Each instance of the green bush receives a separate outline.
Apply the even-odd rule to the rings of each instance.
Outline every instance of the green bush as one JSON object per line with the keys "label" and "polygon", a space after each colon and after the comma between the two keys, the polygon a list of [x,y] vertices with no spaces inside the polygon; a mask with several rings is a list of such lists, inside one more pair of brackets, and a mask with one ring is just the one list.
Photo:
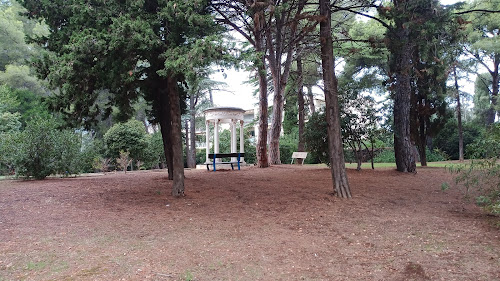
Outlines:
{"label": "green bush", "polygon": [[280,141],[280,160],[282,164],[288,164],[291,162],[292,158],[292,154],[298,150],[298,134],[297,130],[292,130],[289,134],[281,136]]}
{"label": "green bush", "polygon": [[146,136],[147,144],[146,148],[142,156],[144,163],[144,169],[154,169],[162,167],[165,167],[165,163],[166,163],[164,151],[163,141],[161,133],[157,132],[153,134]]}
{"label": "green bush", "polygon": [[52,174],[57,174],[66,175],[79,173],[81,169],[80,163],[80,155],[81,141],[78,135],[74,132],[70,130],[57,130],[57,122],[53,119],[34,119],[27,123],[25,130],[21,132],[14,133],[6,137],[6,141],[2,142],[3,162],[8,162],[7,166],[15,169],[16,175],[31,178],[42,179]]}
{"label": "green bush", "polygon": [[392,149],[384,149],[375,156],[373,162],[376,163],[395,163],[395,157],[394,150]]}
{"label": "green bush", "polygon": [[[329,165],[329,152],[327,136],[327,124],[324,113],[314,113],[309,119],[306,125],[305,129],[304,138],[305,138],[306,150],[310,152],[309,161],[314,160],[320,163],[324,163]],[[308,161],[306,158],[306,164]]]}
{"label": "green bush", "polygon": [[146,151],[148,144],[147,134],[143,125],[140,121],[135,120],[131,120],[124,123],[118,123],[112,126],[104,135],[104,141],[108,149],[108,157],[115,159],[119,157],[121,151],[130,151],[130,157],[136,160],[144,160]]}
{"label": "green bush", "polygon": [[[459,148],[458,127],[457,122],[454,118],[446,123],[444,127],[440,131],[433,139],[433,146],[448,155],[450,159],[457,160],[459,157]],[[478,126],[472,122],[468,122],[463,124],[463,131],[464,147],[465,149],[477,139],[481,136],[482,132],[482,126]]]}

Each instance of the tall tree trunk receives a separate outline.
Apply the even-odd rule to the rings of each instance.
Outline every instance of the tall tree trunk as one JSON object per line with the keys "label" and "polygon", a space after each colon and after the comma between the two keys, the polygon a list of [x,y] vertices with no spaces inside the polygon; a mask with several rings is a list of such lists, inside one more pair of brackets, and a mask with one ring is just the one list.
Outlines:
{"label": "tall tree trunk", "polygon": [[316,112],[315,107],[314,100],[314,96],[312,90],[312,86],[308,85],[307,88],[308,91],[307,94],[309,102],[309,107],[311,114],[314,114]]}
{"label": "tall tree trunk", "polygon": [[171,127],[171,132],[170,134],[172,146],[172,158],[173,174],[172,195],[176,197],[183,196],[184,194],[184,168],[182,148],[182,134],[180,101],[176,77],[170,76],[167,78],[168,86],[168,95],[170,107]]}
{"label": "tall tree trunk", "polygon": [[186,118],[184,121],[184,133],[185,137],[184,142],[184,153],[186,156],[186,166],[189,165],[189,156],[190,152],[189,141],[189,120]]}
{"label": "tall tree trunk", "polygon": [[158,115],[160,126],[160,131],[162,135],[163,144],[166,163],[168,171],[168,179],[173,181],[173,172],[172,149],[172,142],[171,133],[172,129],[171,122],[170,103],[169,100],[168,83],[167,79],[163,78],[160,80],[163,82],[158,85],[159,90],[159,94],[158,98],[159,102],[158,111]]}
{"label": "tall tree trunk", "polygon": [[[189,143],[187,144],[189,148],[186,155],[187,159],[187,164],[188,168],[195,168],[196,166],[196,144],[195,140],[196,136],[196,127],[195,129],[196,124],[195,120],[196,116],[195,105],[196,107],[196,99],[193,93],[190,97],[190,101],[189,108],[190,106],[189,131]],[[188,136],[188,134],[185,135]]]}
{"label": "tall tree trunk", "polygon": [[[302,60],[300,54],[296,57],[297,67],[297,90],[298,98],[297,96],[298,104],[298,151],[302,153],[305,149],[305,142],[304,138],[305,124],[304,94],[303,87],[303,75]],[[305,159],[299,159],[298,164],[302,164]]]}
{"label": "tall tree trunk", "polygon": [[342,141],[340,122],[340,117],[338,97],[337,80],[335,74],[335,68],[333,52],[333,43],[331,25],[331,18],[330,1],[320,0],[320,15],[323,19],[320,23],[320,39],[321,49],[322,69],[325,88],[325,99],[326,105],[325,109],[328,126],[328,139],[332,179],[336,195],[343,198],[351,198],[351,194],[345,168],[345,162]]}
{"label": "tall tree trunk", "polygon": [[499,73],[500,55],[495,55],[494,62],[493,61],[494,66],[492,71],[490,71],[490,73],[492,77],[492,85],[491,98],[490,96],[491,102],[491,107],[489,111],[488,112],[488,125],[493,124],[495,121],[497,113],[500,113],[500,111],[497,107],[498,103],[499,87],[499,80],[500,78]]}
{"label": "tall tree trunk", "polygon": [[455,86],[457,107],[456,109],[457,113],[458,130],[459,142],[459,161],[462,162],[464,161],[464,154],[463,133],[463,127],[462,120],[461,105],[460,92],[458,83],[458,79],[456,69],[456,64],[453,68]]}
{"label": "tall tree trunk", "polygon": [[261,168],[269,167],[267,146],[268,130],[268,114],[267,79],[265,55],[265,51],[263,46],[264,28],[265,20],[264,15],[264,11],[257,11],[254,16],[254,23],[255,49],[259,56],[259,60],[257,64],[257,71],[259,82],[259,124],[258,128],[259,132],[259,136],[256,149],[257,162],[257,166]]}
{"label": "tall tree trunk", "polygon": [[420,127],[419,134],[419,142],[418,146],[419,148],[420,162],[423,167],[427,166],[426,150],[427,136],[427,125],[428,125],[426,116],[419,116],[419,123]]}
{"label": "tall tree trunk", "polygon": [[[411,82],[412,55],[414,50],[413,44],[410,40],[409,29],[404,27],[405,19],[398,19],[395,24],[394,37],[390,39],[390,50],[393,57],[391,64],[391,72],[394,73],[395,86],[394,109],[394,146],[397,170],[403,172],[416,172],[416,166],[411,139],[410,122]],[[406,1],[400,0],[394,2],[397,9],[405,9]]]}

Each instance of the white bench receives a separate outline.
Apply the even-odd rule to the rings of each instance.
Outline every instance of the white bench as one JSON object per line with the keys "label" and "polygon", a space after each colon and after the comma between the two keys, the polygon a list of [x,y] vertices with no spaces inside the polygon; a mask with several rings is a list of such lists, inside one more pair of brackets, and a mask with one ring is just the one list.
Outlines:
{"label": "white bench", "polygon": [[294,159],[302,159],[302,166],[304,161],[304,160],[307,156],[308,152],[293,152],[292,157],[291,165],[292,164],[293,164]]}

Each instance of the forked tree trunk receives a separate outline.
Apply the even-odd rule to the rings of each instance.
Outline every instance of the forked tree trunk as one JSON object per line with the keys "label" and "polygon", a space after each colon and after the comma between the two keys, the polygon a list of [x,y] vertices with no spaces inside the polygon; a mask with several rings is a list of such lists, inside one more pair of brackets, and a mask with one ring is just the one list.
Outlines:
{"label": "forked tree trunk", "polygon": [[263,47],[264,25],[265,20],[263,11],[259,11],[254,16],[254,24],[255,48],[260,57],[257,64],[257,68],[259,83],[259,124],[258,128],[259,132],[259,136],[256,149],[257,162],[257,166],[261,168],[269,167],[267,146],[268,128],[268,112],[267,89],[267,75],[265,65],[265,52]]}
{"label": "forked tree trunk", "polygon": [[181,129],[182,131],[181,120],[180,99],[177,85],[177,81],[176,77],[169,76],[167,81],[168,85],[168,95],[170,107],[171,127],[170,135],[172,146],[172,158],[173,174],[172,195],[176,197],[183,196],[184,194],[184,168],[182,148],[182,138]]}
{"label": "forked tree trunk", "polygon": [[464,161],[464,154],[463,133],[462,116],[461,109],[461,105],[460,92],[458,83],[458,79],[456,69],[456,64],[453,68],[455,87],[456,95],[457,109],[456,107],[457,115],[458,128],[459,144],[459,161],[462,162]]}
{"label": "forked tree trunk", "polygon": [[[301,56],[299,54],[296,59],[297,65],[297,84],[298,90],[297,88],[298,100],[298,151],[302,153],[305,149],[305,142],[304,138],[305,122],[304,98],[303,85],[303,73]],[[302,164],[305,159],[298,159],[298,164]]]}
{"label": "forked tree trunk", "polygon": [[[293,59],[293,52],[295,48],[295,44],[291,44],[291,40],[295,39],[296,23],[294,22],[285,22],[286,16],[286,11],[283,11],[281,15],[275,19],[276,35],[273,39],[271,32],[267,32],[267,43],[269,67],[270,68],[273,81],[274,91],[273,106],[271,130],[269,150],[270,165],[277,165],[281,164],[279,144],[281,133],[284,105],[284,97],[286,85],[288,80]],[[289,44],[286,48],[286,58],[283,64],[282,62],[286,44]],[[289,28],[288,33],[286,36],[282,30],[287,27]]]}
{"label": "forked tree trunk", "polygon": [[320,23],[320,39],[323,77],[325,88],[325,99],[326,105],[325,109],[328,126],[328,139],[332,178],[335,192],[338,197],[347,198],[351,198],[351,194],[345,168],[345,162],[342,141],[340,122],[340,117],[338,97],[337,80],[335,76],[333,49],[333,42],[332,38],[330,1],[320,0],[320,15],[323,19]]}

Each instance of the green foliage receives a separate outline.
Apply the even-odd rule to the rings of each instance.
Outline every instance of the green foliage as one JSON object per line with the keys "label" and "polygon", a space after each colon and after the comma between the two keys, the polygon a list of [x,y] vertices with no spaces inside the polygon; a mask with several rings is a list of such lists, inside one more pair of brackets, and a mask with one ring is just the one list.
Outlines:
{"label": "green foliage", "polygon": [[[433,139],[433,146],[448,155],[450,159],[458,160],[459,156],[458,145],[459,141],[458,132],[458,125],[456,119],[450,119],[444,126],[441,130]],[[482,126],[478,126],[476,123],[468,122],[463,124],[463,130],[464,148],[466,152],[468,147],[476,139],[480,138],[482,130]]]}
{"label": "green foliage", "polygon": [[166,160],[165,159],[164,148],[161,133],[158,132],[151,135],[147,135],[147,146],[141,159],[144,163],[144,168],[149,169],[153,169],[158,168],[165,164]]}
{"label": "green foliage", "polygon": [[196,151],[196,164],[204,164],[206,160],[206,149],[201,149]]}
{"label": "green foliage", "polygon": [[16,131],[22,126],[20,121],[21,117],[19,112],[16,112],[16,110],[20,105],[19,101],[11,89],[5,85],[0,85],[0,133]]}
{"label": "green foliage", "polygon": [[7,65],[5,71],[0,71],[0,84],[4,84],[9,86],[14,89],[27,90],[40,96],[46,94],[47,92],[43,86],[42,82],[33,75],[30,70],[29,66],[23,65]]}
{"label": "green foliage", "polygon": [[42,179],[52,174],[66,175],[80,173],[80,137],[72,131],[68,130],[59,130],[57,122],[53,119],[35,119],[27,123],[25,131],[4,135],[0,151],[2,152],[2,158],[0,162],[11,169],[15,169],[16,175],[31,178]]}
{"label": "green foliage", "polygon": [[298,150],[298,129],[296,126],[295,128],[291,130],[289,134],[286,134],[280,137],[280,159],[281,163],[290,163],[291,161],[293,152],[299,151]]}
{"label": "green foliage", "polygon": [[395,157],[394,150],[392,149],[384,149],[384,150],[376,155],[373,160],[374,163],[395,163]]}
{"label": "green foliage", "polygon": [[496,215],[500,215],[500,165],[499,161],[500,155],[500,124],[494,124],[482,138],[478,138],[474,143],[469,146],[468,150],[473,159],[470,164],[464,165],[457,165],[449,167],[449,171],[455,174],[455,183],[463,188],[466,197],[473,197],[478,205],[483,207],[487,211]]}
{"label": "green foliage", "polygon": [[310,152],[312,155],[307,157],[311,159],[317,159],[320,163],[324,163],[329,165],[329,152],[327,136],[327,124],[325,114],[321,112],[322,113],[316,113],[310,116],[309,120],[306,124],[304,135],[305,142],[306,146],[306,150]]}
{"label": "green foliage", "polygon": [[[52,87],[61,89],[52,99],[52,107],[63,113],[67,120],[79,124],[83,123],[89,127],[98,120],[108,117],[111,112],[116,109],[118,120],[127,121],[134,113],[133,105],[142,97],[151,104],[152,110],[148,112],[151,120],[158,122],[162,107],[161,100],[165,93],[167,82],[166,77],[178,77],[180,82],[195,75],[198,69],[209,65],[216,60],[224,59],[226,54],[220,27],[214,22],[206,1],[120,1],[114,0],[89,4],[84,1],[61,1],[56,3],[50,0],[22,0],[22,4],[28,11],[28,16],[46,20],[51,32],[48,36],[31,38],[52,53],[38,57],[34,64],[40,76],[47,79]],[[108,91],[107,99],[103,104],[98,103],[99,93],[104,90]]]}
{"label": "green foliage", "polygon": [[108,149],[108,155],[112,158],[118,158],[120,154],[120,151],[127,151],[130,153],[130,157],[136,160],[143,160],[145,157],[146,148],[148,147],[148,141],[146,132],[144,126],[140,121],[135,120],[131,120],[124,123],[117,123],[108,130],[104,136],[104,141]]}

